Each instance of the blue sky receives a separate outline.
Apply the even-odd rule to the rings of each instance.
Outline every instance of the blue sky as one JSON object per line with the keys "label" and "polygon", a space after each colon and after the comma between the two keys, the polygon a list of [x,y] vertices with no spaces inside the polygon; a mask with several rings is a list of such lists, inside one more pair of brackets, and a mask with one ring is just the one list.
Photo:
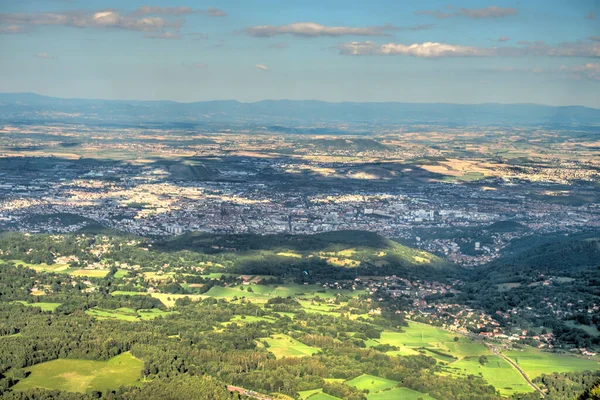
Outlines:
{"label": "blue sky", "polygon": [[0,8],[0,92],[31,92],[60,97],[193,101],[224,99],[251,101],[266,99],[315,99],[333,101],[384,101],[474,103],[486,102],[600,106],[600,2],[596,0],[444,1],[370,1],[310,0],[294,1],[222,0],[217,2],[150,0],[101,1],[95,0],[1,0]]}

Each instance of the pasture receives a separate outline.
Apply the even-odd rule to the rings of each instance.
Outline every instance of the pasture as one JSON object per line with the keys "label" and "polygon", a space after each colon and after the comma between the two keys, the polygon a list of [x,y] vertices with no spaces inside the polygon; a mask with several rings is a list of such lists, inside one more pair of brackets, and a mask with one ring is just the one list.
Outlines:
{"label": "pasture", "polygon": [[509,396],[517,392],[529,392],[533,391],[517,370],[499,356],[491,355],[487,355],[488,361],[485,365],[481,365],[477,357],[467,357],[453,363],[445,367],[444,370],[457,376],[480,375],[485,379],[505,396]]}
{"label": "pasture", "polygon": [[75,359],[59,359],[39,364],[25,369],[31,373],[28,377],[20,381],[14,386],[14,390],[24,390],[34,388],[45,388],[51,390],[61,390],[84,393],[93,390],[104,391],[108,389],[115,389],[122,385],[135,385],[141,375],[143,361],[134,357],[129,353],[124,353],[105,361],[99,361]]}
{"label": "pasture", "polygon": [[417,400],[421,399],[426,400],[435,400],[431,396],[422,393],[408,388],[402,387],[399,387],[388,390],[384,390],[376,393],[369,393],[367,397],[368,400]]}
{"label": "pasture", "polygon": [[351,380],[345,382],[346,385],[354,387],[360,390],[367,389],[369,390],[369,393],[374,393],[379,392],[383,390],[394,388],[398,386],[398,382],[383,378],[367,374],[363,374],[358,377]]}
{"label": "pasture", "polygon": [[104,277],[110,272],[109,269],[76,269],[69,274],[73,276],[85,277],[89,277],[102,278]]}
{"label": "pasture", "polygon": [[269,345],[268,350],[274,354],[277,359],[285,357],[300,357],[309,356],[320,351],[318,348],[306,345],[284,334],[276,334],[269,338],[262,339]]}
{"label": "pasture", "polygon": [[153,319],[157,317],[166,316],[172,313],[158,309],[143,309],[135,310],[131,308],[125,308],[125,307],[112,310],[110,309],[104,309],[95,307],[85,311],[85,313],[98,319],[115,319],[133,322],[136,321]]}
{"label": "pasture", "polygon": [[25,301],[14,301],[13,304],[21,304],[28,307],[38,307],[43,311],[53,311],[58,307],[62,304],[61,303],[41,302],[33,303],[29,303]]}
{"label": "pasture", "polygon": [[516,350],[506,352],[503,354],[511,359],[532,379],[543,374],[548,374],[554,372],[569,372],[589,370],[600,370],[600,363],[598,360],[581,358],[567,355],[563,355],[545,352],[531,348],[527,348],[522,351]]}

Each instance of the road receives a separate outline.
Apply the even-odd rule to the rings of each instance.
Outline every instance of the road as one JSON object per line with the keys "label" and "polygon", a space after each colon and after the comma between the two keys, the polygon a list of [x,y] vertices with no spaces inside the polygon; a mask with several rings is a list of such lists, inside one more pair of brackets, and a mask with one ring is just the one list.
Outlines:
{"label": "road", "polygon": [[487,347],[490,348],[494,354],[502,358],[516,369],[522,376],[531,387],[539,393],[542,398],[546,397],[545,396],[544,392],[536,385],[532,382],[522,369],[517,364],[497,350],[496,346],[491,345]]}

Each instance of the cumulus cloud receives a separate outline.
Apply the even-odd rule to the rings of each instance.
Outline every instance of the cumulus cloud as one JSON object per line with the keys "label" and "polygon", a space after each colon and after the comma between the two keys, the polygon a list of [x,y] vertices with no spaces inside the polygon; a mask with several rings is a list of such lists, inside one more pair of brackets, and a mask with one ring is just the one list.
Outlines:
{"label": "cumulus cloud", "polygon": [[415,14],[420,15],[427,15],[432,16],[438,19],[442,19],[456,17],[465,17],[473,19],[492,18],[497,18],[517,15],[517,10],[514,8],[504,8],[496,6],[491,6],[483,8],[477,9],[462,8],[456,9],[453,7],[448,7],[447,11],[433,10],[429,10],[415,11]]}
{"label": "cumulus cloud", "polygon": [[407,45],[394,43],[380,44],[370,41],[352,42],[340,43],[336,47],[340,54],[347,55],[391,55],[410,56],[428,58],[459,57],[499,56],[510,57],[533,56],[568,57],[600,57],[600,43],[564,43],[553,46],[548,46],[542,42],[538,42],[522,47],[516,47],[512,46],[502,47],[480,48],[476,47],[432,42],[418,43]]}
{"label": "cumulus cloud", "polygon": [[144,35],[144,38],[153,39],[163,39],[178,40],[182,38],[178,32],[164,31],[165,32],[153,33],[148,33]]}
{"label": "cumulus cloud", "polygon": [[264,71],[268,71],[269,69],[266,65],[258,64],[255,65],[256,68]]}
{"label": "cumulus cloud", "polygon": [[453,45],[433,42],[417,43],[409,45],[390,43],[380,45],[371,41],[363,42],[351,42],[338,44],[337,48],[341,54],[350,55],[398,55],[430,58],[453,57],[476,56],[485,56],[490,55],[490,49],[483,49],[467,46]]}
{"label": "cumulus cloud", "polygon": [[408,30],[421,30],[429,28],[432,25],[421,25],[409,27],[397,27],[389,24],[381,26],[361,27],[333,26],[327,26],[312,22],[298,22],[293,24],[275,26],[271,25],[255,26],[244,29],[244,32],[250,36],[259,37],[271,37],[277,35],[284,35],[286,34],[303,37],[311,37],[330,36],[334,37],[345,36],[389,36],[389,32],[393,31]]}

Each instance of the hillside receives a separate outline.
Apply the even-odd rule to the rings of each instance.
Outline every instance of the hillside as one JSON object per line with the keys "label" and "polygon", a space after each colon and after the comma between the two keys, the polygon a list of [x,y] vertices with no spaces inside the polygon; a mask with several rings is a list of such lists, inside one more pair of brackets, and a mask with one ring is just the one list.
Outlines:
{"label": "hillside", "polygon": [[185,234],[154,245],[155,250],[171,252],[182,251],[205,253],[231,260],[233,270],[238,273],[272,275],[294,275],[303,274],[307,277],[331,277],[336,279],[351,278],[358,275],[382,275],[403,274],[419,277],[452,274],[456,273],[456,267],[435,255],[408,247],[371,232],[359,231],[337,231],[310,235],[257,235],[253,234],[217,235],[197,232]]}

